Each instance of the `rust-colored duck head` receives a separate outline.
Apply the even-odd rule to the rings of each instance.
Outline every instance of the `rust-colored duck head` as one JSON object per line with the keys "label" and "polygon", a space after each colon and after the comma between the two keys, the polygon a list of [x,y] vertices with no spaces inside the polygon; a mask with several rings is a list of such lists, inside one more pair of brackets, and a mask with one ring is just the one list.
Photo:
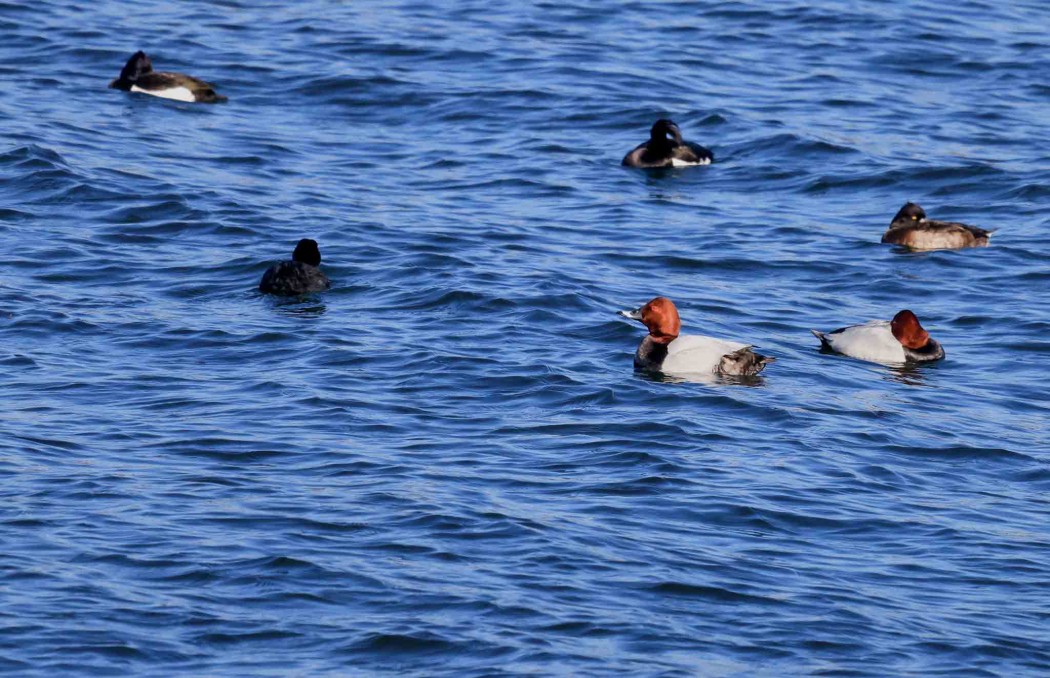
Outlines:
{"label": "rust-colored duck head", "polygon": [[643,306],[635,310],[619,312],[622,316],[640,321],[648,328],[650,336],[655,343],[666,345],[678,337],[682,325],[676,308],[673,302],[665,297],[656,297]]}
{"label": "rust-colored duck head", "polygon": [[906,348],[916,350],[924,348],[930,341],[929,333],[924,330],[915,314],[909,310],[902,310],[895,315],[891,322],[891,330],[895,338]]}

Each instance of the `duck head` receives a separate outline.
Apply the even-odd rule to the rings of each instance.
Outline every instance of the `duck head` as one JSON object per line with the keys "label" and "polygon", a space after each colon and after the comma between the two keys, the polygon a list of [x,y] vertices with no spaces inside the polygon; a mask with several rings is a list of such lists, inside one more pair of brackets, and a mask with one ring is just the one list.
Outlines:
{"label": "duck head", "polygon": [[659,119],[653,125],[651,129],[650,136],[651,141],[667,142],[668,136],[675,145],[681,145],[683,142],[682,134],[677,124],[668,119]]}
{"label": "duck head", "polygon": [[900,209],[891,222],[891,227],[895,227],[914,225],[925,222],[927,218],[924,210],[916,203],[908,202]]}
{"label": "duck head", "polygon": [[902,310],[895,315],[891,322],[891,333],[906,349],[917,350],[924,348],[931,340],[928,332],[924,330],[915,314],[909,310]]}
{"label": "duck head", "polygon": [[321,256],[316,241],[312,239],[301,239],[298,243],[293,253],[293,260],[316,267],[321,263]]}
{"label": "duck head", "polygon": [[619,314],[624,317],[641,321],[649,331],[649,335],[653,342],[660,344],[668,344],[679,336],[681,324],[677,309],[671,300],[665,297],[656,297],[640,308],[628,311],[620,311]]}

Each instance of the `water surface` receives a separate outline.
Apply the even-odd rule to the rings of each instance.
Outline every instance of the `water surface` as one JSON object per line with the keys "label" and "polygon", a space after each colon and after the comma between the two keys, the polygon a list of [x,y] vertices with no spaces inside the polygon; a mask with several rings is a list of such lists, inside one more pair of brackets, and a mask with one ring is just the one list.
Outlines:
{"label": "water surface", "polygon": [[[1045,675],[1050,669],[1050,296],[1050,84],[1049,11],[1043,2],[890,3],[462,2],[136,3],[0,2],[0,246],[0,494],[0,668],[22,675],[553,675]],[[634,374],[630,357],[645,330],[614,315],[661,293],[676,300],[686,331],[749,341],[777,359],[754,385],[676,383]],[[820,354],[809,331],[885,317],[910,307],[948,351],[944,362],[907,371]],[[988,249],[910,254],[878,243],[891,216],[909,199],[933,216],[998,229]],[[198,107],[106,89],[133,50],[146,49],[158,70],[184,71],[214,82],[229,104]],[[711,167],[651,174],[619,168],[619,160],[665,115],[716,155]],[[272,300],[254,291],[261,274],[304,236],[319,240],[332,291],[300,300]]]}

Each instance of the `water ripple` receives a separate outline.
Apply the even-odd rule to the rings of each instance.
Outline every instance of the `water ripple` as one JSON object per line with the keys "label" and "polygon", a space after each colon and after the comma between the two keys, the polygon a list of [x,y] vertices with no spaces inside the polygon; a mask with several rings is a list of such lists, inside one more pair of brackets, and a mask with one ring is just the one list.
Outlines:
{"label": "water ripple", "polygon": [[[1041,675],[1050,671],[1045,609],[1050,487],[1047,219],[1046,9],[1041,3],[964,2],[949,15],[925,0],[874,7],[818,3],[436,4],[419,1],[260,5],[236,1],[74,6],[66,0],[0,4],[5,97],[0,98],[0,238],[7,252],[0,275],[5,408],[0,418],[0,573],[0,669],[23,675],[551,674],[728,675]],[[659,293],[676,299],[686,331],[751,341],[778,360],[757,381],[696,381],[635,374],[630,359],[645,330],[614,315]],[[944,363],[899,370],[821,354],[808,331],[888,316],[907,306],[948,349]],[[891,215],[910,199],[936,217],[997,229],[991,248],[915,254],[878,244]],[[214,80],[230,102],[203,107],[106,89],[130,52],[145,48],[158,67]],[[707,168],[640,173],[618,165],[657,117],[671,117],[718,158]],[[332,291],[299,299],[270,299],[255,289],[263,272],[305,236],[319,240]]]}

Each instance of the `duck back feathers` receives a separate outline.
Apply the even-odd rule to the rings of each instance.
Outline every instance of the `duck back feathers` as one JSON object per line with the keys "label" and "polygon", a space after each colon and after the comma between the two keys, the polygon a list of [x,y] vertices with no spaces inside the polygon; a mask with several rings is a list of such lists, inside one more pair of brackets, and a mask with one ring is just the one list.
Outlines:
{"label": "duck back feathers", "polygon": [[324,291],[331,287],[330,279],[318,268],[321,261],[321,256],[316,242],[311,239],[302,239],[295,248],[292,260],[280,262],[272,266],[265,272],[259,285],[259,290],[264,293],[286,296],[294,296]]}
{"label": "duck back feathers", "polygon": [[260,292],[282,296],[293,296],[323,291],[329,289],[331,284],[327,276],[316,268],[296,261],[284,261],[271,266],[264,274],[259,286]]}

